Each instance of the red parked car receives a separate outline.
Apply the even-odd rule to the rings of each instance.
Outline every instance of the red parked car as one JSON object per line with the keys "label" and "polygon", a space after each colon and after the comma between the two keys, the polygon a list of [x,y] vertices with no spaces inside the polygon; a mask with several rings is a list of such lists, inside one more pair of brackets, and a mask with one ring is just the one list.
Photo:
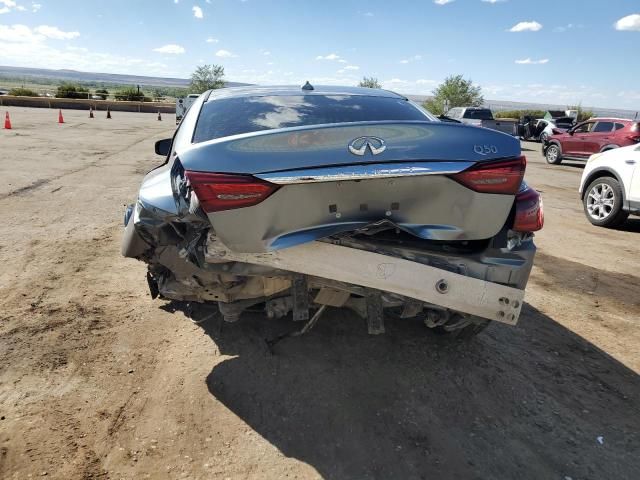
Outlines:
{"label": "red parked car", "polygon": [[548,163],[553,164],[559,164],[563,159],[580,160],[586,160],[593,154],[621,147],[628,146],[640,143],[640,123],[634,120],[609,118],[593,118],[579,124],[565,132],[558,132],[550,136],[547,141],[543,144],[542,151]]}

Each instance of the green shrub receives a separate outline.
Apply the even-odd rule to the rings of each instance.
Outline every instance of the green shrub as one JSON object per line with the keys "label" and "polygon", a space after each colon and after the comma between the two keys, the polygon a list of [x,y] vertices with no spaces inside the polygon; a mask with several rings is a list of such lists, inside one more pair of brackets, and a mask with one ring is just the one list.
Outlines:
{"label": "green shrub", "polygon": [[30,89],[21,87],[17,87],[12,89],[8,92],[9,95],[16,96],[38,97],[39,95],[34,91]]}
{"label": "green shrub", "polygon": [[149,102],[153,100],[149,97],[145,96],[144,92],[138,90],[136,87],[130,86],[131,87],[126,87],[120,90],[114,94],[116,100],[127,101],[134,101]]}
{"label": "green shrub", "polygon": [[494,112],[494,118],[503,118],[518,119],[518,120],[524,116],[530,116],[534,118],[543,118],[547,111],[537,110],[512,110],[510,111],[498,111]]}
{"label": "green shrub", "polygon": [[58,88],[56,94],[56,98],[83,98],[85,99],[89,97],[89,90],[85,87],[69,83],[62,83]]}
{"label": "green shrub", "polygon": [[108,90],[104,89],[99,89],[95,90],[95,94],[100,97],[101,97],[102,100],[106,100],[109,93]]}

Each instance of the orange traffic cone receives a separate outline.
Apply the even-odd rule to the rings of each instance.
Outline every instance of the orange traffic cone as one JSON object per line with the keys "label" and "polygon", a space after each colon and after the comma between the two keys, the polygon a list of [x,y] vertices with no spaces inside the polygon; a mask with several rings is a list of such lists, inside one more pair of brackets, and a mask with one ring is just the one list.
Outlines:
{"label": "orange traffic cone", "polygon": [[108,107],[107,110],[107,117],[105,118],[110,119],[112,118],[111,116],[110,107]]}
{"label": "orange traffic cone", "polygon": [[7,129],[12,129],[12,127],[10,119],[9,112],[6,112],[5,119],[4,128]]}
{"label": "orange traffic cone", "polygon": [[90,111],[89,118],[94,118],[93,108],[90,107]]}
{"label": "orange traffic cone", "polygon": [[161,113],[162,112],[158,111],[158,115],[157,119],[158,121],[162,121]]}
{"label": "orange traffic cone", "polygon": [[59,124],[63,124],[64,122],[63,116],[60,108],[59,112],[58,121]]}

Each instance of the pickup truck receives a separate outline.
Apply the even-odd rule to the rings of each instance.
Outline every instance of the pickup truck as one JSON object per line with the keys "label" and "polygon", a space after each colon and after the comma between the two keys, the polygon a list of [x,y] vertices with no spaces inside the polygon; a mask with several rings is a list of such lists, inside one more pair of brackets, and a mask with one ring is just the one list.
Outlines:
{"label": "pickup truck", "polygon": [[514,136],[518,135],[517,121],[510,119],[505,119],[495,120],[490,109],[478,107],[453,107],[445,115],[450,118],[466,124],[482,127],[508,134]]}

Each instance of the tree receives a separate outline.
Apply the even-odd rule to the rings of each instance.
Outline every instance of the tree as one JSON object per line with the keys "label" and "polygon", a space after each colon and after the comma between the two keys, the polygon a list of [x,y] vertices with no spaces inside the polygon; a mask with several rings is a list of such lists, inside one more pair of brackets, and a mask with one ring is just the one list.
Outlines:
{"label": "tree", "polygon": [[377,79],[378,78],[372,77],[367,77],[365,76],[359,83],[358,87],[373,88],[378,89],[382,88]]}
{"label": "tree", "polygon": [[102,100],[106,100],[109,93],[107,89],[101,88],[103,89],[99,89],[95,90],[95,94],[101,98]]}
{"label": "tree", "polygon": [[225,86],[224,75],[224,67],[220,65],[211,64],[213,65],[208,65],[198,66],[191,76],[190,93],[202,93],[208,90],[222,88]]}
{"label": "tree", "polygon": [[152,90],[152,97],[154,101],[159,102],[165,101],[165,96],[166,98],[164,91],[160,88],[156,88]]}
{"label": "tree", "polygon": [[458,107],[473,107],[482,106],[484,99],[481,91],[481,87],[475,86],[471,80],[464,79],[462,75],[448,76],[433,92],[434,97],[424,103],[424,107],[434,114],[438,115],[445,114],[445,105],[449,108]]}

